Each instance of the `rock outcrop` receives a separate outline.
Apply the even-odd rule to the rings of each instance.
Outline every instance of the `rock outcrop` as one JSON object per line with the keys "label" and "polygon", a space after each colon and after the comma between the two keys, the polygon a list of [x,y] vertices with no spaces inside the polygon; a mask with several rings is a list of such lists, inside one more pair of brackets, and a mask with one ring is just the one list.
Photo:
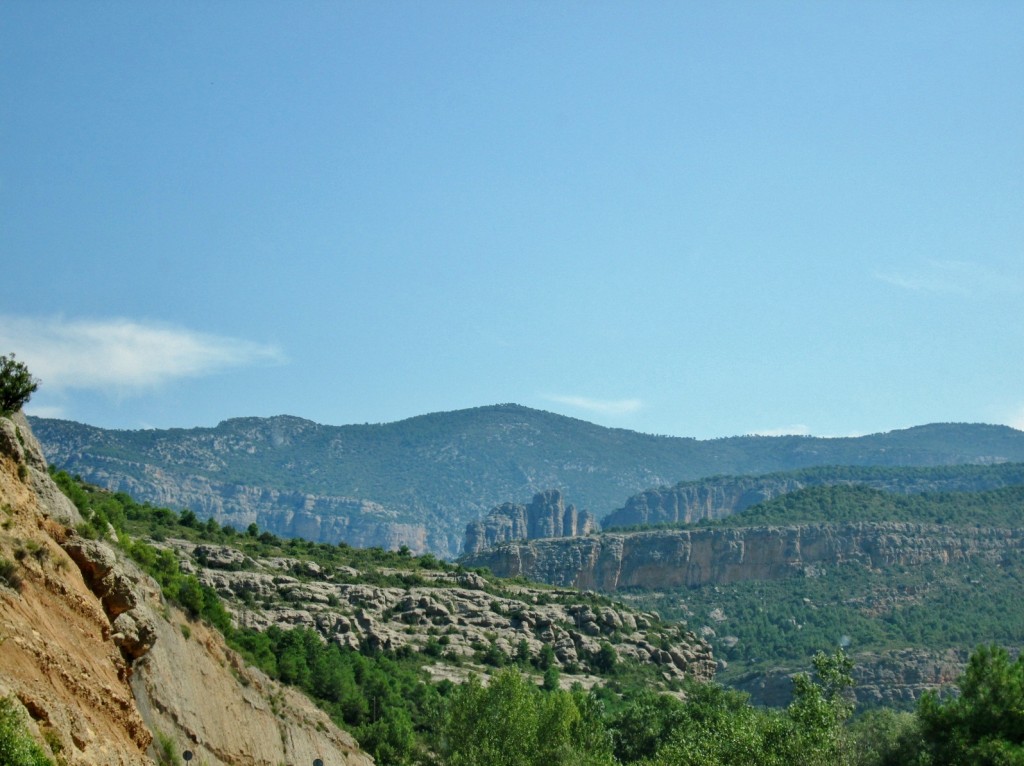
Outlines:
{"label": "rock outcrop", "polygon": [[[858,705],[870,707],[879,705],[905,709],[911,707],[927,692],[950,689],[961,676],[967,664],[970,651],[963,649],[951,649],[936,651],[906,648],[881,652],[854,652],[850,656],[854,663],[854,692]],[[741,678],[732,686],[749,694],[753,704],[775,707],[785,706],[792,700],[792,677],[805,669],[779,667]]]}
{"label": "rock outcrop", "polygon": [[[509,659],[524,651],[537,659],[548,645],[554,650],[554,661],[568,674],[588,674],[604,642],[612,645],[619,658],[656,665],[665,680],[711,680],[716,666],[708,643],[683,627],[662,622],[656,615],[640,612],[571,590],[536,589],[518,585],[511,591],[497,594],[489,582],[472,571],[404,570],[377,569],[370,578],[347,566],[326,571],[302,561],[282,558],[249,560],[242,569],[227,548],[168,540],[186,570],[194,571],[203,583],[218,591],[239,625],[263,630],[272,625],[287,629],[300,626],[318,631],[325,640],[351,647],[397,651],[405,648],[438,655],[463,669],[473,663],[479,652],[492,648]],[[368,584],[369,579],[391,578],[395,586]]]}
{"label": "rock outcrop", "polygon": [[502,577],[522,576],[549,584],[612,592],[624,588],[666,588],[726,584],[744,580],[768,580],[806,574],[816,566],[856,562],[872,568],[895,565],[918,565],[932,562],[950,564],[975,559],[998,562],[1007,552],[1024,550],[1024,530],[987,527],[962,527],[896,522],[856,523],[683,530],[657,530],[628,533],[607,533],[581,538],[548,539],[506,544],[463,558],[465,566],[487,567]]}
{"label": "rock outcrop", "polygon": [[587,511],[578,511],[573,504],[566,505],[561,492],[557,490],[550,490],[536,494],[529,505],[506,503],[492,509],[485,519],[467,524],[464,546],[465,553],[475,553],[498,544],[515,540],[528,540],[544,538],[585,536],[597,528],[596,519]]}
{"label": "rock outcrop", "polygon": [[130,681],[141,715],[152,731],[170,734],[180,749],[191,749],[197,762],[208,764],[255,764],[273,766],[280,763],[309,764],[319,757],[325,763],[353,766],[372,766],[373,760],[360,750],[352,736],[336,727],[328,716],[298,691],[278,684],[261,672],[245,665],[234,652],[226,648],[220,635],[199,623],[192,622],[179,610],[171,608],[168,619],[156,623],[156,641],[153,649],[136,665]]}
{"label": "rock outcrop", "polygon": [[380,547],[395,550],[404,544],[418,554],[433,546],[425,524],[402,521],[397,513],[376,502],[345,496],[281,490],[268,487],[215,481],[199,475],[175,477],[159,466],[135,465],[138,476],[121,468],[121,461],[97,457],[98,466],[82,474],[88,481],[116,492],[120,491],[163,507],[189,507],[201,518],[215,518],[218,522],[241,530],[254,523],[261,529],[285,537],[300,537],[314,541],[333,542],[343,540],[356,547]]}
{"label": "rock outcrop", "polygon": [[[146,753],[153,736],[138,711],[128,681],[130,667],[111,638],[112,626],[101,604],[58,541],[67,535],[66,527],[54,518],[70,519],[76,516],[60,500],[51,507],[46,500],[63,496],[49,478],[24,421],[0,418],[0,495],[2,527],[0,534],[0,555],[6,572],[0,583],[0,696],[14,696],[28,711],[32,730],[72,766],[139,766],[152,763]],[[50,482],[38,493],[35,487]]]}
{"label": "rock outcrop", "polygon": [[82,521],[80,514],[49,477],[42,455],[23,418],[0,418],[0,606],[0,696],[13,696],[29,714],[29,730],[67,766],[149,766],[157,756],[154,733],[180,752],[189,749],[207,766],[273,766],[283,762],[308,763],[318,757],[329,763],[370,766],[373,761],[306,698],[245,667],[218,636],[163,602],[157,585],[109,544],[80,538],[66,524]]}

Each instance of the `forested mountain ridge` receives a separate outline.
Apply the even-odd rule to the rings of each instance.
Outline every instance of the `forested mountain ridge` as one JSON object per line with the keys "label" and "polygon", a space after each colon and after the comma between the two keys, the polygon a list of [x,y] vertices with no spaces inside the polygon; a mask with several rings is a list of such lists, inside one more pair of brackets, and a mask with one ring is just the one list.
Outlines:
{"label": "forested mountain ridge", "polygon": [[67,421],[31,418],[49,461],[94,483],[161,505],[185,507],[241,529],[251,523],[282,535],[396,548],[405,543],[412,549],[451,557],[459,553],[466,525],[504,502],[524,502],[541,490],[560,489],[569,502],[601,519],[632,493],[685,480],[724,474],[759,474],[825,465],[927,466],[1024,462],[1024,432],[999,425],[937,424],[863,437],[837,438],[744,436],[702,441],[612,429],[543,411],[507,404],[416,417],[391,424],[328,426],[289,416],[230,419],[212,428],[123,431],[106,430]]}
{"label": "forested mountain ridge", "polygon": [[892,493],[908,495],[945,492],[975,492],[1024,484],[1024,463],[1001,463],[982,465],[952,465],[928,467],[848,466],[824,466],[753,476],[723,476],[680,482],[674,486],[648,489],[629,498],[623,507],[603,518],[603,527],[607,530],[640,526],[683,524],[723,518],[798,490],[816,486],[860,486]]}

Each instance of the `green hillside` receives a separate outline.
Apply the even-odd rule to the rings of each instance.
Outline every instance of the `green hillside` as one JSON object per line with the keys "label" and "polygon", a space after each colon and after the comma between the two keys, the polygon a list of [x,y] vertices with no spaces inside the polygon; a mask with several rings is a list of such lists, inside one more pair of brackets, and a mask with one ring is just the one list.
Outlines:
{"label": "green hillside", "polygon": [[[778,580],[722,583],[690,590],[635,589],[620,596],[638,608],[654,609],[668,619],[686,619],[691,626],[709,626],[708,636],[718,657],[729,663],[719,676],[723,682],[744,687],[766,673],[798,669],[815,651],[842,645],[855,657],[916,650],[935,658],[950,649],[964,655],[975,646],[991,642],[1024,648],[1024,554],[1010,549],[996,561],[970,557],[955,566],[935,563],[883,566],[871,569],[851,560],[817,568],[804,576]],[[1024,485],[981,492],[895,494],[855,485],[809,487],[750,508],[724,519],[692,526],[736,529],[807,524],[905,522],[920,536],[956,534],[956,528],[987,527],[1019,532],[1024,526]]]}

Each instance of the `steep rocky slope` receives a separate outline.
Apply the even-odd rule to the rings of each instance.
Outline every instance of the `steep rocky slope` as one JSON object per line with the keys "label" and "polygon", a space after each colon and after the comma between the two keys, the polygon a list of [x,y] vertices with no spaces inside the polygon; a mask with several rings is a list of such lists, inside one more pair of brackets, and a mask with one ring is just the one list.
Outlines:
{"label": "steep rocky slope", "polygon": [[321,756],[327,763],[372,764],[354,741],[304,698],[243,667],[220,639],[197,624],[190,625],[192,638],[186,641],[179,625],[189,624],[184,615],[163,603],[154,584],[107,544],[81,539],[65,524],[81,522],[76,511],[48,477],[43,457],[23,417],[0,418],[0,556],[4,563],[0,586],[0,696],[13,695],[29,712],[31,729],[63,763],[86,766],[132,766],[150,763],[165,740],[172,749],[193,751],[202,764],[257,764],[270,766],[295,758],[304,763]]}
{"label": "steep rocky slope", "polygon": [[189,509],[242,529],[253,523],[276,534],[364,546],[400,547],[452,558],[460,552],[467,523],[479,520],[495,506],[553,488],[599,519],[621,505],[629,494],[679,481],[724,474],[756,474],[819,465],[933,465],[1024,461],[1024,432],[1000,426],[940,424],[856,438],[742,437],[704,441],[647,435],[600,426],[511,404],[423,416],[383,425],[324,426],[294,417],[232,419],[211,428],[131,431],[110,431],[65,421],[33,419],[49,461],[94,483],[163,506]]}

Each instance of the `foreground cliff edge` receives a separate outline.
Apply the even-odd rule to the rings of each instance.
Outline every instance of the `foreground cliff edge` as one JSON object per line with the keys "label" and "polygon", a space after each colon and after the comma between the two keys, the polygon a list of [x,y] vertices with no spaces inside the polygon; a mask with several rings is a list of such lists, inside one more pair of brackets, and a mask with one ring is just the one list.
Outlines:
{"label": "foreground cliff edge", "polygon": [[193,751],[197,762],[214,766],[274,766],[280,763],[310,763],[318,757],[326,763],[367,766],[374,761],[358,749],[358,744],[301,694],[248,667],[223,643],[222,637],[163,602],[156,584],[110,545],[77,537],[73,527],[82,521],[78,511],[49,478],[43,454],[23,416],[0,417],[0,563],[4,564],[0,587],[0,697],[15,698],[28,714],[30,734],[62,764],[90,766],[153,764],[161,749]]}

